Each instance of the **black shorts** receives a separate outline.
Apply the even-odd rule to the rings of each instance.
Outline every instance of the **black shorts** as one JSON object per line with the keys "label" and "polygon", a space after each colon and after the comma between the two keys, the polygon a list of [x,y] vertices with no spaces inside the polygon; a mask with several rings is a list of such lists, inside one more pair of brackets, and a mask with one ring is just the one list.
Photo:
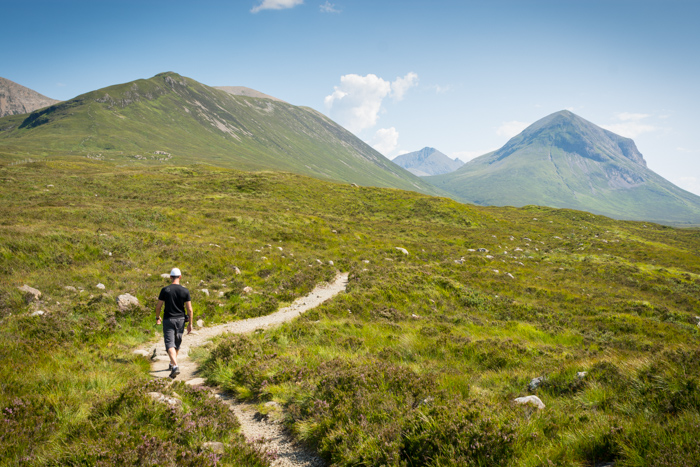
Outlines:
{"label": "black shorts", "polygon": [[179,350],[185,328],[185,317],[180,318],[167,318],[163,320],[163,332],[166,351],[173,347]]}

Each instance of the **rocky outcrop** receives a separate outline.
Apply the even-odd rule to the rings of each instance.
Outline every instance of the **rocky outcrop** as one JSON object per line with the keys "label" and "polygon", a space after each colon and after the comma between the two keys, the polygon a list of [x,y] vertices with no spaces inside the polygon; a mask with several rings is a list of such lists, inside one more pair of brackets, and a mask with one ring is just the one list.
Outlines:
{"label": "rocky outcrop", "polygon": [[60,101],[46,97],[30,89],[20,85],[12,81],[0,77],[0,116],[27,114],[39,109],[58,103]]}

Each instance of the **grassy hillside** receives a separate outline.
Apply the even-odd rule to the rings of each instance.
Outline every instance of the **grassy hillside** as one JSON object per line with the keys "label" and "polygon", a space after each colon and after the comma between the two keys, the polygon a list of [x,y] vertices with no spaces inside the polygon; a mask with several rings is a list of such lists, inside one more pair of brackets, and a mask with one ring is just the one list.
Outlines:
{"label": "grassy hillside", "polygon": [[[403,191],[336,184],[285,173],[249,173],[206,166],[120,167],[114,163],[68,157],[0,168],[0,359],[12,363],[0,366],[0,451],[3,465],[53,465],[100,464],[265,465],[270,459],[235,433],[236,422],[216,403],[176,382],[183,408],[171,411],[152,401],[146,393],[163,388],[147,379],[147,360],[130,353],[135,346],[157,336],[152,313],[163,273],[178,265],[193,295],[195,317],[211,324],[270,312],[333,276],[336,268],[351,272],[348,292],[283,327],[244,337],[225,337],[200,355],[210,380],[243,399],[261,402],[260,413],[282,417],[292,432],[335,465],[594,465],[615,460],[617,466],[698,465],[700,448],[694,434],[700,424],[700,336],[696,317],[700,287],[700,233],[646,223],[622,222],[582,212],[538,207],[482,208]],[[127,292],[138,297],[142,305],[125,313],[116,310],[115,296]],[[542,410],[514,405],[513,398],[536,393],[547,407]],[[42,303],[27,304],[17,288],[25,283],[42,291]],[[207,440],[228,443],[224,456],[215,456],[202,447]],[[269,399],[279,402],[285,412],[261,404]],[[538,388],[527,388],[535,377],[546,377]],[[240,294],[244,285],[254,288],[254,294]],[[176,426],[174,439],[166,428]]]}
{"label": "grassy hillside", "polygon": [[620,219],[653,221],[676,225],[700,225],[700,197],[679,188],[647,168],[646,163],[632,140],[607,131],[567,111],[562,111],[549,116],[533,124],[498,150],[470,161],[452,173],[423,178],[459,199],[482,205],[515,206],[536,205],[583,210]]}
{"label": "grassy hillside", "polygon": [[362,185],[393,187],[433,194],[442,192],[392,163],[355,136],[326,117],[309,108],[297,107],[283,102],[231,94],[202,84],[174,73],[163,73],[154,77],[100,89],[27,115],[0,118],[0,160],[13,161],[56,155],[79,155],[131,165],[180,164],[199,162],[225,167],[248,170],[273,169],[305,174],[320,178],[352,182]]}

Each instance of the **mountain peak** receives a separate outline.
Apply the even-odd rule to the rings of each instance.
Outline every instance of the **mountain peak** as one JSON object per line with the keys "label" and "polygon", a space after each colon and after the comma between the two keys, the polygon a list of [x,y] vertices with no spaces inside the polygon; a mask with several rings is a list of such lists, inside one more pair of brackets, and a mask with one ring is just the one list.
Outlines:
{"label": "mountain peak", "polygon": [[49,98],[33,90],[7,79],[0,77],[0,117],[11,115],[15,115],[26,114],[38,109],[52,105],[61,101]]}
{"label": "mountain peak", "polygon": [[642,155],[638,150],[633,140],[621,136],[600,127],[568,110],[563,110],[549,115],[535,122],[518,135],[508,141],[504,147],[497,151],[499,160],[509,156],[520,148],[535,143],[558,148],[569,154],[576,154],[585,158],[600,162],[615,159],[620,156],[644,167],[648,166]]}
{"label": "mountain peak", "polygon": [[424,147],[423,149],[396,157],[393,162],[418,176],[437,175],[449,173],[455,171],[465,163],[453,160],[441,152],[431,147]]}

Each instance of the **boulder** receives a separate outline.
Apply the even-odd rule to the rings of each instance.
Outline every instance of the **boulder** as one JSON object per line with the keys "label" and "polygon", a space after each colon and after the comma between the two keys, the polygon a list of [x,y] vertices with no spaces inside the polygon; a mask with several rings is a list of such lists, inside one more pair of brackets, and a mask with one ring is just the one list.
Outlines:
{"label": "boulder", "polygon": [[206,380],[204,378],[198,377],[200,378],[194,378],[186,381],[185,384],[191,386],[201,386],[205,384]]}
{"label": "boulder", "polygon": [[27,304],[38,301],[42,294],[40,291],[25,284],[21,287],[19,287],[19,290],[24,293],[24,298]]}
{"label": "boulder", "polygon": [[534,407],[540,410],[544,409],[546,407],[539,397],[532,395],[531,396],[521,397],[514,399],[514,403],[522,405],[529,405]]}
{"label": "boulder", "polygon": [[137,298],[133,296],[128,293],[117,296],[116,300],[119,311],[123,312],[133,307],[139,307],[139,302]]}
{"label": "boulder", "polygon": [[107,287],[104,284],[100,283],[99,282],[96,286],[96,288],[103,290]]}
{"label": "boulder", "polygon": [[211,452],[217,454],[223,455],[225,452],[225,445],[221,442],[217,442],[209,441],[202,444],[202,448]]}
{"label": "boulder", "polygon": [[531,391],[535,391],[544,381],[546,378],[543,376],[532,379],[528,385],[528,389]]}

